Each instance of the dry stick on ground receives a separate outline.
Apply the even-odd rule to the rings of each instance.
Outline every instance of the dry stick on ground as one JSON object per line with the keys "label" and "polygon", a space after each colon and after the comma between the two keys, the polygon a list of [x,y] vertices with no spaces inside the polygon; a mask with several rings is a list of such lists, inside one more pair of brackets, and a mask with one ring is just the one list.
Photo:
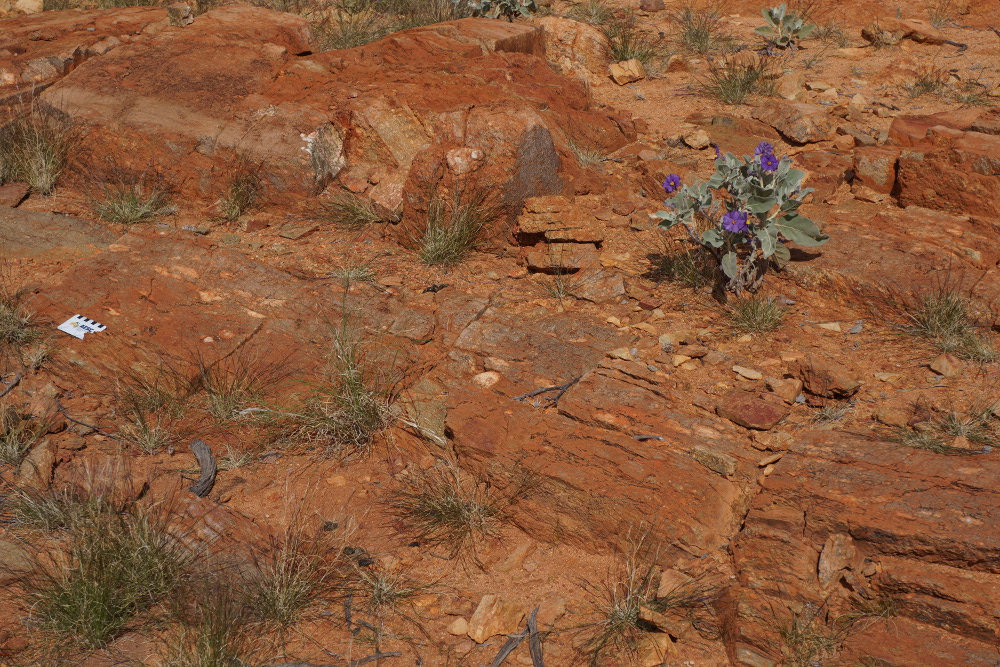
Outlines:
{"label": "dry stick on ground", "polygon": [[21,380],[23,374],[19,372],[15,376],[8,384],[8,382],[0,381],[5,387],[1,393],[0,391],[0,398],[3,398],[5,396],[17,386]]}
{"label": "dry stick on ground", "polygon": [[110,439],[121,442],[122,439],[108,433],[95,426],[76,419],[70,416],[65,408],[61,403],[58,398],[54,398],[57,408],[60,412],[67,420],[76,424],[90,429],[94,432]]}
{"label": "dry stick on ground", "polygon": [[524,639],[528,638],[533,667],[544,667],[541,649],[541,643],[538,631],[536,617],[540,608],[536,607],[530,615],[525,629],[521,632],[510,636],[491,663],[489,667],[500,667],[510,653],[520,645]]}
{"label": "dry stick on ground", "polygon": [[191,442],[190,447],[196,458],[201,469],[200,477],[197,482],[187,489],[199,497],[204,497],[209,493],[214,485],[217,472],[217,465],[209,447],[205,442],[199,439],[196,439]]}
{"label": "dry stick on ground", "polygon": [[522,401],[527,398],[535,396],[545,392],[559,390],[559,393],[554,397],[545,397],[553,406],[562,397],[565,392],[579,381],[583,376],[581,375],[563,384],[546,387],[514,397],[514,401]]}

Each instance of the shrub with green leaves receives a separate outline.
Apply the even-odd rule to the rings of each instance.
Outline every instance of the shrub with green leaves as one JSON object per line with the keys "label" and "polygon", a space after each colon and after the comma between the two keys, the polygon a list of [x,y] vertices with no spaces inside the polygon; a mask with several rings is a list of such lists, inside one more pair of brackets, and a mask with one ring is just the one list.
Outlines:
{"label": "shrub with green leaves", "polygon": [[516,16],[529,17],[538,9],[535,0],[468,0],[468,5],[472,10],[474,15],[492,18],[503,18],[511,22]]}
{"label": "shrub with green leaves", "polygon": [[787,6],[783,2],[780,6],[764,9],[761,12],[768,25],[755,28],[755,32],[763,37],[773,46],[781,49],[790,48],[795,48],[799,40],[804,39],[815,29],[816,25],[806,24],[803,19],[794,14],[787,11]]}
{"label": "shrub with green leaves", "polygon": [[692,240],[708,250],[721,268],[721,279],[726,290],[737,294],[758,289],[770,264],[780,270],[790,259],[789,241],[804,246],[820,246],[828,240],[812,220],[798,213],[802,200],[813,189],[800,187],[806,173],[791,168],[792,160],[776,158],[770,144],[761,141],[752,156],[737,157],[729,152],[723,157],[716,147],[715,173],[708,181],[689,186],[682,185],[679,175],[670,174],[663,184],[668,193],[677,193],[666,202],[667,209],[654,214],[663,221],[659,225],[667,230],[681,223],[687,230]]}

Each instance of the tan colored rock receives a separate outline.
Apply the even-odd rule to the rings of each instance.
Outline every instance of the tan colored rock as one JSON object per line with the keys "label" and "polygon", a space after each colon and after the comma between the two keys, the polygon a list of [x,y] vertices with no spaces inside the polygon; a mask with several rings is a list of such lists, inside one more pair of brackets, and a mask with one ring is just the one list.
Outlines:
{"label": "tan colored rock", "polygon": [[646,73],[640,61],[636,59],[629,60],[611,64],[608,69],[611,78],[617,85],[624,85],[644,79],[646,77]]}
{"label": "tan colored rock", "polygon": [[56,445],[49,439],[44,439],[35,445],[20,464],[15,481],[16,485],[20,488],[47,489],[51,482],[56,456]]}
{"label": "tan colored rock", "polygon": [[852,539],[848,534],[834,533],[827,537],[820,555],[817,574],[821,589],[828,590],[835,584],[841,571],[850,567],[858,555]]}
{"label": "tan colored rock", "polygon": [[959,376],[964,368],[964,363],[956,357],[947,353],[942,353],[930,362],[929,366],[934,372],[947,378]]}
{"label": "tan colored rock", "polygon": [[668,598],[679,590],[689,586],[694,582],[694,578],[681,571],[674,569],[667,569],[662,572],[658,585],[656,596],[658,598]]}
{"label": "tan colored rock", "polygon": [[668,633],[646,633],[641,636],[636,645],[638,663],[643,667],[656,667],[664,664],[667,659],[676,653],[676,646]]}
{"label": "tan colored rock", "polygon": [[14,5],[14,9],[25,14],[29,14],[38,13],[44,11],[44,4],[43,0],[17,0]]}
{"label": "tan colored rock", "polygon": [[763,374],[759,371],[741,366],[735,365],[731,368],[734,372],[743,377],[750,380],[759,380],[763,378]]}
{"label": "tan colored rock", "polygon": [[711,143],[711,138],[708,133],[701,129],[696,129],[682,135],[682,141],[689,147],[693,149],[700,150],[707,148]]}
{"label": "tan colored rock", "polygon": [[836,124],[828,109],[820,105],[783,101],[777,101],[776,103],[763,105],[753,110],[752,117],[771,126],[787,139],[799,144],[810,143],[832,139],[835,135]]}
{"label": "tan colored rock", "polygon": [[600,30],[586,23],[554,16],[543,16],[533,21],[544,28],[546,52],[546,58],[557,65],[564,74],[581,78],[595,84],[602,79],[607,66],[607,40]]}
{"label": "tan colored rock", "polygon": [[468,624],[467,634],[475,642],[482,643],[491,637],[504,634],[513,634],[519,630],[524,613],[519,605],[507,602],[497,595],[484,595]]}
{"label": "tan colored rock", "polygon": [[484,388],[490,388],[502,379],[502,376],[497,371],[485,371],[474,376],[472,380],[474,383]]}
{"label": "tan colored rock", "polygon": [[822,359],[813,355],[809,355],[803,359],[789,365],[790,374],[803,381],[805,390],[814,395],[826,398],[842,399],[852,397],[861,386],[860,382],[852,377],[847,369],[835,362]]}
{"label": "tan colored rock", "polygon": [[780,77],[775,83],[775,91],[778,96],[784,99],[792,101],[799,99],[804,92],[806,83],[803,72],[791,72]]}
{"label": "tan colored rock", "polygon": [[464,618],[458,617],[447,626],[446,630],[449,634],[457,636],[462,636],[467,634],[469,626],[468,621]]}
{"label": "tan colored rock", "polygon": [[551,594],[543,598],[539,605],[536,620],[537,624],[540,629],[544,629],[552,627],[567,611],[566,602],[564,598],[557,594]]}
{"label": "tan colored rock", "polygon": [[792,404],[802,391],[803,383],[798,378],[785,378],[781,379],[775,378],[767,378],[766,383],[767,388],[787,403]]}

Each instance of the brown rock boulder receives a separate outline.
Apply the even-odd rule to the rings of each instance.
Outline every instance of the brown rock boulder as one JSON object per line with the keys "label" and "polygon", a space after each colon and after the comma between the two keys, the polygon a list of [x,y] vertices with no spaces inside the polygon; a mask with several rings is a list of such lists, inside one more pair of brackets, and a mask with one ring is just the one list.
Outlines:
{"label": "brown rock boulder", "polygon": [[890,194],[894,191],[896,184],[897,163],[900,150],[888,147],[860,147],[855,150],[853,163],[854,177],[853,184],[864,186],[877,193]]}
{"label": "brown rock boulder", "polygon": [[796,144],[812,143],[831,139],[835,136],[836,128],[835,120],[827,108],[819,105],[782,101],[777,101],[772,104],[763,105],[754,109],[752,117],[769,125],[779,132],[787,140]]}
{"label": "brown rock boulder", "polygon": [[769,430],[790,414],[788,408],[775,401],[764,400],[756,394],[738,390],[733,390],[724,395],[720,400],[716,409],[718,415],[748,429],[760,430],[764,431]]}
{"label": "brown rock boulder", "polygon": [[762,492],[754,500],[743,531],[733,545],[740,582],[735,591],[732,648],[740,665],[764,664],[757,659],[778,660],[782,643],[775,631],[776,623],[788,623],[797,613],[801,623],[810,622],[809,609],[824,609],[813,626],[823,632],[825,618],[834,619],[862,600],[875,601],[894,600],[899,610],[891,620],[871,618],[849,635],[840,657],[850,662],[867,655],[901,664],[934,665],[991,665],[999,622],[991,610],[1000,588],[1000,540],[988,527],[1000,514],[1000,500],[993,480],[1000,474],[1000,463],[987,457],[965,458],[960,466],[940,455],[878,440],[834,432],[812,432],[798,438],[765,481]]}
{"label": "brown rock boulder", "polygon": [[849,398],[857,392],[861,385],[850,373],[847,369],[835,362],[821,359],[813,355],[809,355],[804,359],[792,362],[789,368],[790,374],[802,381],[806,391],[813,395],[825,398],[840,399]]}
{"label": "brown rock boulder", "polygon": [[470,19],[411,29],[355,49],[314,53],[308,22],[299,17],[246,6],[225,6],[197,17],[190,25],[132,39],[99,58],[86,61],[46,91],[42,98],[78,122],[108,128],[102,138],[113,144],[122,136],[147,137],[152,157],[180,172],[177,179],[209,187],[200,175],[226,166],[238,151],[265,162],[276,194],[310,192],[340,179],[387,210],[405,209],[413,226],[400,231],[406,237],[420,234],[433,191],[448,196],[472,181],[494,190],[513,217],[526,197],[564,193],[579,167],[559,154],[570,154],[569,141],[600,150],[615,150],[635,137],[634,126],[627,116],[592,111],[585,83],[556,74],[544,61],[544,30],[532,24]]}

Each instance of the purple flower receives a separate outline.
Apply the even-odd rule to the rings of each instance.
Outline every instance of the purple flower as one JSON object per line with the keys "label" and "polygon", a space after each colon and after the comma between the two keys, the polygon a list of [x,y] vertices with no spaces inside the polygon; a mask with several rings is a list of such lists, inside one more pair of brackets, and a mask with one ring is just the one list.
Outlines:
{"label": "purple flower", "polygon": [[764,155],[773,154],[774,149],[772,145],[765,141],[762,141],[755,149],[754,156],[760,156]]}
{"label": "purple flower", "polygon": [[714,144],[711,144],[715,152],[715,159],[717,160],[722,158],[722,155],[720,149],[718,145],[713,143]]}
{"label": "purple flower", "polygon": [[667,193],[672,193],[682,186],[681,177],[676,174],[669,174],[663,183],[663,186]]}
{"label": "purple flower", "polygon": [[766,172],[773,172],[777,170],[779,165],[779,161],[777,157],[769,153],[761,156],[760,160],[761,168]]}
{"label": "purple flower", "polygon": [[747,221],[748,217],[747,213],[740,211],[729,211],[722,216],[722,225],[725,230],[734,233],[742,233],[748,231]]}

